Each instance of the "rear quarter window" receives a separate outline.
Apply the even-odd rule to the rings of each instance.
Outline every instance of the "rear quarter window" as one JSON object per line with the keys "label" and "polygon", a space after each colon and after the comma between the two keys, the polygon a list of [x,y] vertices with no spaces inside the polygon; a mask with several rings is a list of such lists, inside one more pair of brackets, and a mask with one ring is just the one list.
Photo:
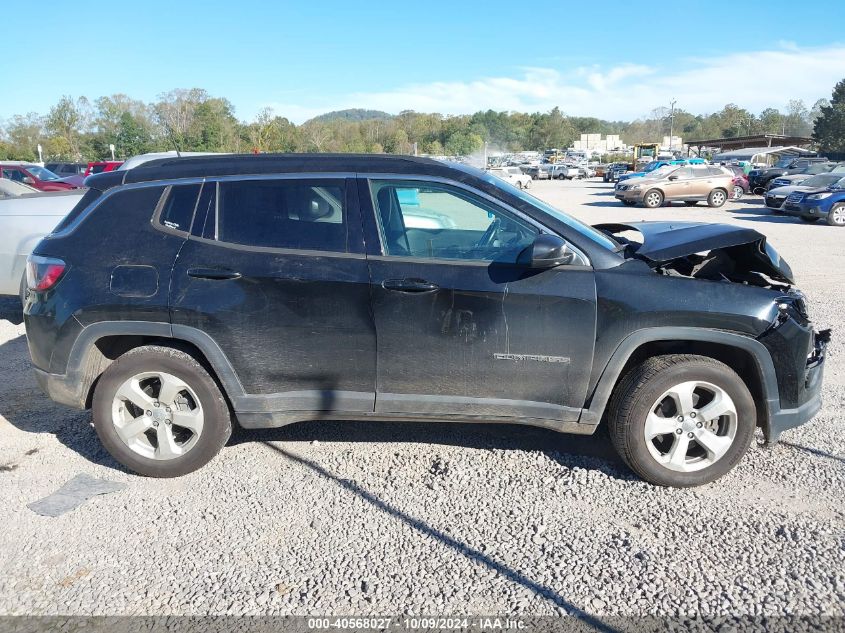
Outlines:
{"label": "rear quarter window", "polygon": [[[154,186],[121,190],[104,195],[97,192],[88,204],[84,201],[94,190],[90,190],[70,213],[55,229],[54,234],[66,229],[73,230],[77,221],[82,225],[94,219],[98,226],[104,227],[106,233],[113,228],[129,230],[127,222],[135,213],[148,211],[147,222],[151,219],[165,189],[163,186]],[[94,205],[89,214],[82,214]],[[101,200],[96,199],[102,196]]]}

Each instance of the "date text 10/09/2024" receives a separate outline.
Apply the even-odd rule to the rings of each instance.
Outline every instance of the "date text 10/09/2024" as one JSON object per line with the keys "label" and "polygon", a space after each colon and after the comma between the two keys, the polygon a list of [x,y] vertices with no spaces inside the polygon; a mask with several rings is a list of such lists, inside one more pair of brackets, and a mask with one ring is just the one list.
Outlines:
{"label": "date text 10/09/2024", "polygon": [[309,618],[307,622],[308,629],[317,630],[350,630],[387,631],[393,629],[416,630],[498,631],[511,630],[522,630],[526,628],[525,622],[517,619],[493,617],[459,618],[417,617],[408,618],[364,617],[341,617],[337,618]]}

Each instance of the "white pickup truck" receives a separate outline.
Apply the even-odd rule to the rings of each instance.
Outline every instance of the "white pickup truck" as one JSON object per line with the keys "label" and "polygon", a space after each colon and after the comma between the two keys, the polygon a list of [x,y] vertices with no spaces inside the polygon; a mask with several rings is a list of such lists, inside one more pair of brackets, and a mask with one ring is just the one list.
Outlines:
{"label": "white pickup truck", "polygon": [[22,193],[10,188],[0,187],[5,194],[0,196],[0,295],[18,295],[21,291],[21,285],[25,270],[26,259],[36,244],[57,225],[62,218],[72,209],[85,193],[86,189],[80,189],[58,192],[44,192]]}
{"label": "white pickup truck", "polygon": [[532,180],[531,176],[524,173],[522,171],[519,167],[513,166],[509,166],[505,167],[488,169],[489,173],[522,189],[530,188]]}

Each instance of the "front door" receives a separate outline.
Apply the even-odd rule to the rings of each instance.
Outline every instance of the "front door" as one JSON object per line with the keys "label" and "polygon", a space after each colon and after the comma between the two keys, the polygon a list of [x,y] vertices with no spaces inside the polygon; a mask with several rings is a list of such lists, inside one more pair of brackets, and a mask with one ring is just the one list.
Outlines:
{"label": "front door", "polygon": [[378,341],[376,412],[387,414],[481,418],[513,418],[569,421],[576,420],[584,401],[595,337],[596,302],[594,272],[585,264],[534,272],[517,263],[517,257],[542,230],[536,223],[461,185],[422,180],[387,180],[358,181],[365,223],[372,288],[372,303]]}
{"label": "front door", "polygon": [[189,238],[183,246],[172,273],[171,304],[174,334],[186,326],[209,335],[228,360],[237,376],[235,405],[243,422],[250,411],[255,416],[247,425],[272,424],[270,419],[262,421],[260,416],[284,413],[305,418],[332,412],[373,412],[375,377],[375,334],[370,309],[370,289],[354,181],[341,178],[267,178],[205,182]]}

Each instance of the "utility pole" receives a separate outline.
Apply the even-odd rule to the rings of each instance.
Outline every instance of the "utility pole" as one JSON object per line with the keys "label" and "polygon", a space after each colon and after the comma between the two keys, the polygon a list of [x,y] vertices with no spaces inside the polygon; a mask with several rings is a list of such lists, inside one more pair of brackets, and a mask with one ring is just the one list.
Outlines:
{"label": "utility pole", "polygon": [[678,101],[675,99],[670,100],[670,126],[669,145],[669,149],[671,153],[673,146],[674,119],[674,113],[675,105]]}

